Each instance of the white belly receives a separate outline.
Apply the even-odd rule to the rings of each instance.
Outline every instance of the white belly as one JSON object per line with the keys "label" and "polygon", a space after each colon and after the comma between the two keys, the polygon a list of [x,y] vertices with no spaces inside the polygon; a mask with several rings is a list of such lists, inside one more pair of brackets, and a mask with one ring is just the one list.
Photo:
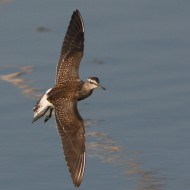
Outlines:
{"label": "white belly", "polygon": [[48,111],[46,110],[50,107],[54,107],[52,103],[51,103],[46,99],[48,98],[47,93],[52,89],[48,89],[50,90],[47,90],[43,97],[42,97],[36,106],[35,105],[34,112],[34,118],[40,115],[43,115],[45,111]]}

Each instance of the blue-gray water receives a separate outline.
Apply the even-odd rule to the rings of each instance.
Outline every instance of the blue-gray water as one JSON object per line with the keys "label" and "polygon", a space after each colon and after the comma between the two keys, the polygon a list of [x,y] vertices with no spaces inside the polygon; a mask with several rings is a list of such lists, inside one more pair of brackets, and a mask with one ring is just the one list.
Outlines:
{"label": "blue-gray water", "polygon": [[79,8],[85,23],[85,54],[81,64],[80,71],[81,79],[85,79],[89,76],[98,76],[108,91],[96,90],[91,97],[79,103],[79,109],[86,122],[87,154],[87,162],[85,176],[79,189],[130,190],[167,190],[190,189],[190,148],[190,36],[190,10],[190,1],[164,0],[157,1],[139,0],[96,1],[82,0],[48,0],[34,1],[15,0],[5,1],[0,0],[0,79],[0,137],[0,190],[30,190],[75,189],[66,166],[55,124],[54,119],[45,124],[41,121],[32,124],[32,109],[37,99],[37,95],[43,92],[54,84],[55,69],[63,39],[73,11]]}

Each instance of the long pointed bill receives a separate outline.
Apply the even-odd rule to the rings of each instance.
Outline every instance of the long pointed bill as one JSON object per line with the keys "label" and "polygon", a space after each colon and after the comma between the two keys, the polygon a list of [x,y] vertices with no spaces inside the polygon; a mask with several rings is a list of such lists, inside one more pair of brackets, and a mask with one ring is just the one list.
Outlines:
{"label": "long pointed bill", "polygon": [[104,90],[105,90],[107,89],[100,85],[98,86]]}

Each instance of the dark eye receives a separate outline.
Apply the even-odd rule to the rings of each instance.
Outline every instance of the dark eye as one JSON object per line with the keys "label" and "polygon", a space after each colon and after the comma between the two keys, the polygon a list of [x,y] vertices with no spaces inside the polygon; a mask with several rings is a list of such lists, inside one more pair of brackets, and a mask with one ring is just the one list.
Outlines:
{"label": "dark eye", "polygon": [[91,80],[88,81],[92,84],[93,84],[95,83]]}

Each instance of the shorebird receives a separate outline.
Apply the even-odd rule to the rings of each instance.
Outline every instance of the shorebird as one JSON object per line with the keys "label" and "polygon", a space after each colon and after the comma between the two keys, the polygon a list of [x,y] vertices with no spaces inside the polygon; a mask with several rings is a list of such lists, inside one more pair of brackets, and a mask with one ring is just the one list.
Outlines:
{"label": "shorebird", "polygon": [[33,122],[34,122],[46,114],[47,114],[44,121],[46,122],[51,116],[53,111],[55,112],[55,116],[58,132],[60,136],[63,148],[65,159],[74,184],[77,187],[79,187],[83,178],[84,174],[85,166],[85,135],[84,122],[78,111],[77,106],[77,102],[86,98],[91,95],[94,89],[100,87],[105,90],[105,88],[100,85],[100,80],[96,77],[90,77],[85,81],[79,80],[79,65],[83,55],[84,45],[84,23],[80,13],[78,10],[74,11],[64,39],[64,41],[61,50],[61,54],[57,65],[56,74],[56,78],[54,87],[47,90],[45,94],[42,97],[37,103],[33,110],[34,112],[34,117]]}

